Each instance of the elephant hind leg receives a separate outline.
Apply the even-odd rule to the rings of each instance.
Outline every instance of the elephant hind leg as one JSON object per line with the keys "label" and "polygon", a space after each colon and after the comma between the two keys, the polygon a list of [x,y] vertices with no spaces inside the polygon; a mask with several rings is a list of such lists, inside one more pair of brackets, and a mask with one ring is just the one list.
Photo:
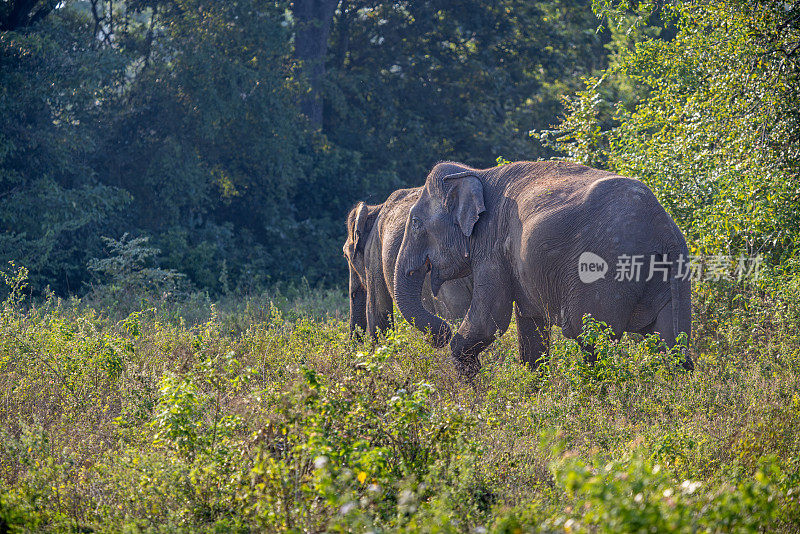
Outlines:
{"label": "elephant hind leg", "polygon": [[[645,334],[658,334],[664,341],[667,347],[671,348],[676,344],[678,333],[674,331],[673,310],[672,302],[670,300],[661,310],[653,323],[638,331],[638,333]],[[690,371],[694,369],[694,364],[687,350],[683,350],[683,360],[681,364],[683,368]]]}
{"label": "elephant hind leg", "polygon": [[368,293],[366,309],[367,329],[373,340],[377,340],[378,335],[392,329],[394,326],[392,302],[385,290],[381,292],[374,284]]}
{"label": "elephant hind leg", "polygon": [[367,307],[367,328],[373,340],[377,340],[378,335],[383,333],[393,328],[394,326],[392,307],[385,302],[378,301],[368,298]]}
{"label": "elephant hind leg", "polygon": [[550,340],[550,323],[546,319],[538,318],[525,317],[520,314],[519,308],[516,305],[514,310],[517,326],[520,359],[534,371],[545,360]]}
{"label": "elephant hind leg", "polygon": [[[565,338],[574,339],[577,341],[586,362],[591,363],[595,363],[598,359],[596,347],[592,344],[584,341],[581,335],[583,328],[583,315],[575,313],[565,313],[566,319],[562,327],[562,332]],[[592,313],[591,315],[598,320],[607,324],[611,329],[613,333],[612,339],[619,340],[622,336],[624,330],[625,318],[620,312],[616,313]]]}

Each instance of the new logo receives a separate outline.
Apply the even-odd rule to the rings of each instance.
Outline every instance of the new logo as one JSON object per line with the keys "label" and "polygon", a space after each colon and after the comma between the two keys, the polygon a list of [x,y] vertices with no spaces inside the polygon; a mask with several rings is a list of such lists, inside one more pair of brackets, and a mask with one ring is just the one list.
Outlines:
{"label": "new logo", "polygon": [[578,272],[581,282],[586,283],[592,283],[604,277],[608,269],[608,264],[603,258],[591,252],[584,252],[579,256],[578,267]]}

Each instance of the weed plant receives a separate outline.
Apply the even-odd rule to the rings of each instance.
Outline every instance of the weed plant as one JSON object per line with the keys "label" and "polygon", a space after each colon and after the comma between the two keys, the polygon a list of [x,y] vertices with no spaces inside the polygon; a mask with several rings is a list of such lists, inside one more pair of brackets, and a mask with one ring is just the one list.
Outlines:
{"label": "weed plant", "polygon": [[595,343],[602,358],[595,364],[585,363],[577,343],[555,334],[548,362],[534,372],[519,363],[514,326],[482,356],[483,370],[472,384],[457,378],[447,351],[430,349],[420,334],[402,321],[376,343],[351,341],[343,313],[344,295],[306,290],[291,302],[253,298],[195,309],[193,322],[182,312],[192,301],[161,301],[124,315],[85,302],[48,300],[34,304],[24,297],[25,271],[6,276],[10,295],[1,306],[0,347],[0,532],[765,532],[797,532],[800,527],[800,338],[800,278],[784,273],[758,288],[720,282],[695,287],[694,373],[679,371],[677,352],[661,350],[657,337],[612,339],[604,325],[586,317],[583,336]]}

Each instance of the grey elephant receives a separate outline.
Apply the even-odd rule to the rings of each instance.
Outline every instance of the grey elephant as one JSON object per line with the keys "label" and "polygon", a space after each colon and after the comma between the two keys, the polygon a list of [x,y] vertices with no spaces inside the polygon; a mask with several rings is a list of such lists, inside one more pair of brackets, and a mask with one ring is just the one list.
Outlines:
{"label": "grey elephant", "polygon": [[[461,374],[470,377],[480,368],[479,353],[509,327],[513,307],[517,323],[521,359],[536,368],[549,347],[550,325],[560,325],[566,338],[578,338],[585,313],[607,323],[619,337],[623,332],[658,333],[669,347],[674,345],[679,332],[691,333],[691,290],[687,267],[688,251],[683,235],[652,193],[642,182],[569,162],[551,161],[547,162],[519,162],[482,170],[451,162],[438,163],[428,175],[424,188],[408,216],[395,272],[395,299],[403,316],[423,331],[432,331],[437,347],[449,342],[453,361]],[[424,278],[429,273],[434,296],[445,281],[472,275],[474,287],[470,306],[455,336],[448,325],[421,305],[420,296]],[[684,353],[682,365],[687,369],[694,368],[689,355]]]}
{"label": "grey elephant", "polygon": [[[393,306],[392,289],[394,285],[395,262],[401,245],[409,210],[422,194],[422,188],[404,189],[393,192],[384,203],[370,206],[361,201],[349,212],[347,220],[347,237],[342,251],[349,265],[350,335],[358,335],[358,328],[368,333],[374,338],[379,331],[383,331],[393,326]],[[451,321],[459,320],[464,317],[471,301],[472,283],[469,277],[456,280],[443,284],[436,299],[432,294],[429,277],[426,277],[421,288],[422,307],[429,313],[436,313]]]}

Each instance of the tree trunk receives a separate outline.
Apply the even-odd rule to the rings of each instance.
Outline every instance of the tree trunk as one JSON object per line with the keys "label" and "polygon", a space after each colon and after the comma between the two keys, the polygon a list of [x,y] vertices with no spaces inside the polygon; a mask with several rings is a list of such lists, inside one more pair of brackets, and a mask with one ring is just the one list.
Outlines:
{"label": "tree trunk", "polygon": [[300,61],[302,72],[308,80],[310,85],[310,92],[301,97],[300,106],[301,112],[305,114],[315,128],[321,128],[323,117],[323,104],[321,92],[325,71],[325,60],[333,16],[339,0],[295,0],[293,4],[293,13],[296,20],[295,47],[295,56]]}
{"label": "tree trunk", "polygon": [[46,17],[59,3],[57,0],[13,0],[4,2],[4,7],[0,13],[0,31],[13,31],[32,25]]}

